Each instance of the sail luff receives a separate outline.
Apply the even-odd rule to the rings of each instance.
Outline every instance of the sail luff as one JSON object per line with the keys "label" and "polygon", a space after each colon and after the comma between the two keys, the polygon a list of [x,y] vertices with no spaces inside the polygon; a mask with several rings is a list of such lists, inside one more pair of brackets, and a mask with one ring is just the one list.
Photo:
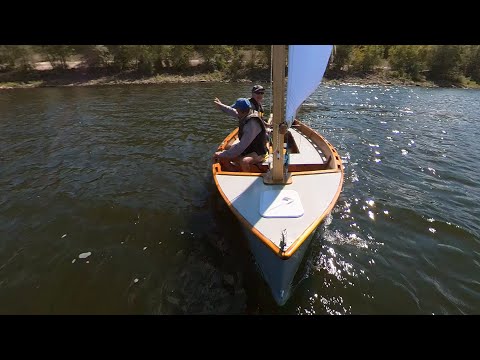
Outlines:
{"label": "sail luff", "polygon": [[331,45],[290,45],[288,56],[288,71],[287,92],[286,111],[285,120],[289,128],[295,119],[297,111],[301,104],[314,92],[321,82],[327,66],[333,46]]}

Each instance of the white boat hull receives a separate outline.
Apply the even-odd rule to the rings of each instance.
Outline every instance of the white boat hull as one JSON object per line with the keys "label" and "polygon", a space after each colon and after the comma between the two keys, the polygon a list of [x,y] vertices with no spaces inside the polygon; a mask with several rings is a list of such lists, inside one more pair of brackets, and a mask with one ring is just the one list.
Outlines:
{"label": "white boat hull", "polygon": [[[214,180],[218,190],[230,209],[242,224],[248,239],[251,251],[264,279],[270,288],[274,298],[279,305],[284,305],[290,296],[292,283],[307,250],[315,231],[322,221],[332,210],[341,192],[343,181],[343,170],[340,157],[334,148],[321,136],[310,128],[299,122],[297,127],[289,130],[292,140],[292,149],[296,149],[290,156],[289,172],[292,180],[286,183],[272,184],[265,177],[266,173],[229,172],[223,170],[217,162],[212,167]],[[224,146],[236,140],[236,133],[232,132],[221,145]]]}
{"label": "white boat hull", "polygon": [[243,228],[244,232],[248,238],[250,250],[254,256],[256,264],[270,289],[273,297],[277,304],[281,306],[285,304],[291,295],[293,281],[313,237],[314,231],[293,255],[287,259],[283,259],[274,254],[269,248],[247,229]]}

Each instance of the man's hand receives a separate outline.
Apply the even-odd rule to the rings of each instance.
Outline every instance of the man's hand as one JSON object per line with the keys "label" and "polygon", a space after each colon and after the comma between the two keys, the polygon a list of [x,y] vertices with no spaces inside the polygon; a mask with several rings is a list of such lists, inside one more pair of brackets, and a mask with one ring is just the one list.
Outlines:
{"label": "man's hand", "polygon": [[216,162],[219,160],[219,155],[224,151],[217,151],[213,156],[213,161]]}
{"label": "man's hand", "polygon": [[222,107],[223,103],[216,97],[214,100],[215,105],[219,110]]}

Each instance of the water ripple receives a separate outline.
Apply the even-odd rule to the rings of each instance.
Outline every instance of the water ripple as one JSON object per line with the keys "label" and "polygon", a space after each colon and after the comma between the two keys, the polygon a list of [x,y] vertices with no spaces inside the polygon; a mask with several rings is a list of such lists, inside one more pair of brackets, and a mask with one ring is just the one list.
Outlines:
{"label": "water ripple", "polygon": [[[237,123],[214,108],[212,99],[218,96],[226,104],[250,93],[251,83],[203,84],[26,89],[2,93],[1,110],[0,175],[0,279],[2,313],[271,314],[472,314],[480,312],[480,223],[478,175],[480,93],[472,90],[346,85],[320,87],[299,111],[299,117],[335,145],[343,161],[346,180],[338,202],[317,232],[297,277],[293,297],[284,307],[276,306],[250,255],[238,223],[217,195],[210,174],[210,155]],[[266,92],[267,111],[271,93]]]}

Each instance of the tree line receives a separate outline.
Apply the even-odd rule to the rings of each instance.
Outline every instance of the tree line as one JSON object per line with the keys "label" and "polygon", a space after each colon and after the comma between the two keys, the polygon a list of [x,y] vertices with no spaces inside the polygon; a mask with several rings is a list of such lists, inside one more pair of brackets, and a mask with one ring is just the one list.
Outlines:
{"label": "tree line", "polygon": [[[182,73],[192,69],[191,60],[196,59],[202,60],[194,71],[207,73],[218,71],[233,79],[247,76],[248,72],[262,70],[268,71],[270,66],[271,49],[270,45],[0,45],[0,72],[19,71],[32,71],[35,61],[49,61],[53,69],[66,70],[70,58],[80,59],[85,69],[93,71],[103,69],[115,72],[134,71],[143,76],[150,76],[167,72]],[[325,76],[328,80],[351,76],[365,77],[373,73],[381,73],[388,77],[417,81],[432,81],[440,84],[443,82],[461,85],[471,81],[480,85],[480,45],[336,45]]]}

